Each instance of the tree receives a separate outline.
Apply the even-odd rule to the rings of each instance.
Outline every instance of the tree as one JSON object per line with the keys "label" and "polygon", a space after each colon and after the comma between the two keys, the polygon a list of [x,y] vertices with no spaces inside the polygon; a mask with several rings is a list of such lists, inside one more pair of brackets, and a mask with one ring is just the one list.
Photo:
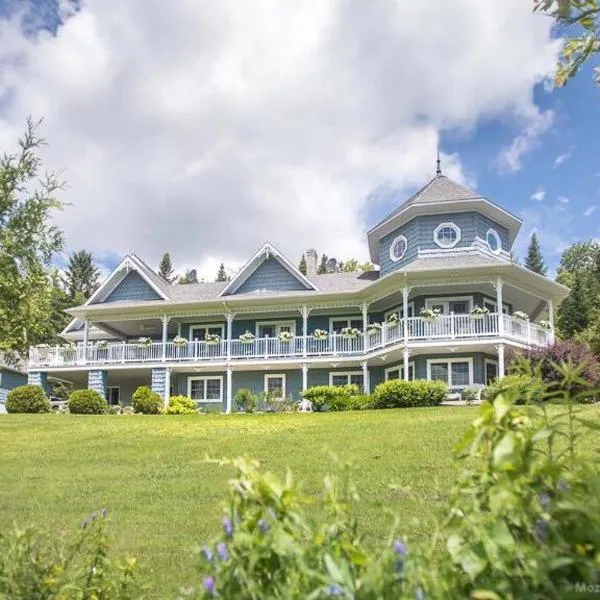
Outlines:
{"label": "tree", "polygon": [[63,203],[56,197],[63,184],[55,173],[42,174],[42,162],[38,154],[45,141],[37,135],[38,124],[28,119],[25,133],[19,141],[17,151],[9,154],[5,153],[0,160],[0,351],[25,353],[29,345],[44,341],[48,334],[48,316],[51,312],[53,289],[48,269],[54,255],[63,248],[63,233],[52,223],[52,212],[63,208]]}
{"label": "tree", "polygon": [[71,253],[65,275],[65,284],[67,292],[70,298],[74,298],[79,294],[85,302],[94,292],[98,285],[99,272],[90,253],[84,250]]}
{"label": "tree", "polygon": [[[575,76],[584,63],[595,54],[600,52],[600,0],[534,0],[534,11],[541,12],[554,18],[562,31],[574,30],[574,36],[569,38],[563,47],[560,61],[555,76],[555,86],[562,86]],[[600,84],[600,67],[596,67],[594,76],[596,83]]]}
{"label": "tree", "polygon": [[176,277],[169,253],[165,252],[162,257],[160,261],[158,269],[158,273],[163,279],[169,283],[173,283]]}
{"label": "tree", "polygon": [[304,275],[308,274],[307,273],[307,269],[306,256],[303,254],[298,267],[299,271]]}
{"label": "tree", "polygon": [[588,315],[590,310],[589,301],[583,282],[583,277],[576,277],[569,295],[562,304],[559,319],[559,326],[562,333],[566,338],[571,339],[574,335],[583,331],[588,325]]}
{"label": "tree", "polygon": [[317,274],[323,274],[327,273],[327,263],[328,259],[327,255],[323,254],[322,254],[320,263],[317,270]]}
{"label": "tree", "polygon": [[184,275],[180,277],[178,283],[181,284],[187,284],[198,283],[197,273],[195,269],[187,269]]}
{"label": "tree", "polygon": [[219,267],[215,281],[220,282],[226,282],[230,280],[230,278],[227,273],[223,262],[222,261]]}
{"label": "tree", "polygon": [[541,275],[546,275],[547,271],[547,268],[544,262],[538,238],[535,232],[531,234],[524,264],[525,267],[530,270]]}

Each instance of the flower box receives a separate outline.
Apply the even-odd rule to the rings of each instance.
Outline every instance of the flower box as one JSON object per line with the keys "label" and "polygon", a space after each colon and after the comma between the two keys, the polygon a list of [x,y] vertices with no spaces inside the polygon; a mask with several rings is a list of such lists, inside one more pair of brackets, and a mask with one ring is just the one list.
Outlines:
{"label": "flower box", "polygon": [[222,340],[221,336],[218,334],[213,334],[207,333],[205,337],[204,342],[208,345],[218,345]]}
{"label": "flower box", "polygon": [[478,306],[476,304],[470,312],[470,318],[474,320],[481,320],[485,318],[489,313],[489,311],[487,308]]}
{"label": "flower box", "polygon": [[152,342],[151,338],[147,337],[139,337],[137,341],[137,346],[141,348],[148,348],[151,346]]}
{"label": "flower box", "polygon": [[320,329],[315,329],[312,335],[312,337],[316,340],[326,340],[328,337],[328,332],[324,330]]}
{"label": "flower box", "polygon": [[514,311],[511,316],[515,319],[523,321],[529,321],[529,316],[528,314],[521,311]]}
{"label": "flower box", "polygon": [[243,343],[245,344],[249,344],[253,342],[255,338],[254,333],[253,335],[250,331],[246,330],[244,333],[239,336],[239,340]]}
{"label": "flower box", "polygon": [[108,347],[108,342],[105,340],[101,340],[96,343],[96,348],[99,350],[106,350]]}
{"label": "flower box", "polygon": [[344,339],[355,339],[359,337],[362,333],[360,329],[350,327],[346,327],[341,330],[341,334]]}
{"label": "flower box", "polygon": [[549,322],[551,321],[544,320],[540,320],[538,324],[540,327],[548,331],[552,331],[553,328],[551,323]]}
{"label": "flower box", "polygon": [[294,337],[294,335],[289,331],[283,331],[279,333],[278,338],[280,342],[284,343],[288,343],[292,341]]}
{"label": "flower box", "polygon": [[427,309],[425,308],[420,311],[420,315],[426,322],[431,323],[435,322],[438,318],[441,312],[437,309]]}
{"label": "flower box", "polygon": [[185,338],[181,336],[177,335],[173,340],[173,344],[177,347],[182,347],[187,346],[188,342],[189,341]]}
{"label": "flower box", "polygon": [[394,313],[390,315],[386,322],[386,325],[393,325],[397,324],[399,320],[398,313]]}
{"label": "flower box", "polygon": [[369,324],[367,329],[368,333],[373,333],[378,332],[382,330],[382,325],[379,323],[375,322],[370,324]]}

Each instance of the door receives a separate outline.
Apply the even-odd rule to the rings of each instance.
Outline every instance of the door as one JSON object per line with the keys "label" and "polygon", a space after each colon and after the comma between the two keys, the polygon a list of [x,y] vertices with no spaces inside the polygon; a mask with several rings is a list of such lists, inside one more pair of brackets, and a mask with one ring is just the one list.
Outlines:
{"label": "door", "polygon": [[490,385],[498,376],[498,363],[490,360],[485,360],[485,377],[486,385]]}
{"label": "door", "polygon": [[262,338],[273,338],[278,337],[281,333],[286,332],[294,334],[295,326],[293,322],[274,322],[270,323],[258,323],[257,328],[257,337]]}
{"label": "door", "polygon": [[190,341],[204,341],[207,334],[218,335],[223,339],[223,326],[219,325],[203,325],[199,326],[190,326]]}

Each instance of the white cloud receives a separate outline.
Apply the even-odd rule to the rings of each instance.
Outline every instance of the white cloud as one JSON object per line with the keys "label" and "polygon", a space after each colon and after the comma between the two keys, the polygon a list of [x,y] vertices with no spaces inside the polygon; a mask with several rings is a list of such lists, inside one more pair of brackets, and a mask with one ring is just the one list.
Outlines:
{"label": "white cloud", "polygon": [[[161,0],[90,0],[53,35],[23,38],[15,21],[0,23],[0,98],[0,144],[8,149],[23,127],[26,114],[45,117],[44,134],[50,142],[44,161],[49,168],[65,168],[69,186],[63,198],[72,204],[58,218],[71,248],[87,248],[96,254],[134,251],[155,266],[164,250],[170,250],[175,266],[194,265],[211,277],[220,259],[231,265],[243,263],[262,242],[269,239],[296,260],[304,248],[312,246],[331,255],[366,257],[366,196],[380,185],[404,189],[421,184],[433,173],[435,150],[442,127],[468,130],[487,118],[516,119],[524,128],[524,138],[510,151],[506,163],[514,166],[552,119],[551,112],[539,112],[532,100],[533,86],[552,74],[560,42],[551,39],[551,22],[534,14],[523,0],[506,0],[492,9],[477,0],[413,2],[382,0],[367,3],[314,0],[295,4],[256,0],[249,11],[246,3],[187,0],[167,4]],[[444,157],[444,171],[464,181],[459,159]]]}
{"label": "white cloud", "polygon": [[600,209],[600,205],[594,205],[587,207],[587,208],[583,214],[584,217],[588,217],[592,215],[599,207]]}
{"label": "white cloud", "polygon": [[564,204],[564,205],[569,204],[570,200],[568,197],[562,196],[557,197],[557,199],[558,202]]}
{"label": "white cloud", "polygon": [[535,192],[531,195],[531,199],[537,201],[543,201],[546,195],[546,191],[543,188],[539,187],[541,188],[537,188]]}
{"label": "white cloud", "polygon": [[570,159],[572,155],[572,151],[569,151],[556,157],[555,161],[554,162],[554,168],[557,168],[569,159]]}

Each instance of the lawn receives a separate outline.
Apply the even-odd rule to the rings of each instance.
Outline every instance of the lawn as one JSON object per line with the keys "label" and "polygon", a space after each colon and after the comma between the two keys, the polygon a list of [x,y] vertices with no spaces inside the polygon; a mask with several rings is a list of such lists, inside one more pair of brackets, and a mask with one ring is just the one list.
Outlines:
{"label": "lawn", "polygon": [[232,470],[204,460],[206,456],[221,457],[248,456],[259,460],[265,468],[282,476],[289,467],[308,493],[319,491],[324,474],[334,471],[331,454],[350,464],[361,498],[357,510],[362,531],[370,541],[384,537],[391,521],[389,510],[402,514],[402,529],[410,535],[421,535],[427,523],[415,524],[414,517],[424,518],[411,496],[389,488],[390,484],[409,486],[439,514],[443,513],[446,495],[456,478],[457,468],[452,459],[452,448],[477,412],[472,407],[436,408],[317,414],[253,415],[220,415],[180,417],[40,415],[5,415],[0,418],[0,529],[13,524],[36,524],[50,531],[75,530],[87,515],[98,508],[108,508],[111,516],[110,529],[117,552],[135,555],[153,586],[152,597],[172,596],[180,583],[190,582],[194,576],[193,547],[215,533],[219,526],[220,508]]}

